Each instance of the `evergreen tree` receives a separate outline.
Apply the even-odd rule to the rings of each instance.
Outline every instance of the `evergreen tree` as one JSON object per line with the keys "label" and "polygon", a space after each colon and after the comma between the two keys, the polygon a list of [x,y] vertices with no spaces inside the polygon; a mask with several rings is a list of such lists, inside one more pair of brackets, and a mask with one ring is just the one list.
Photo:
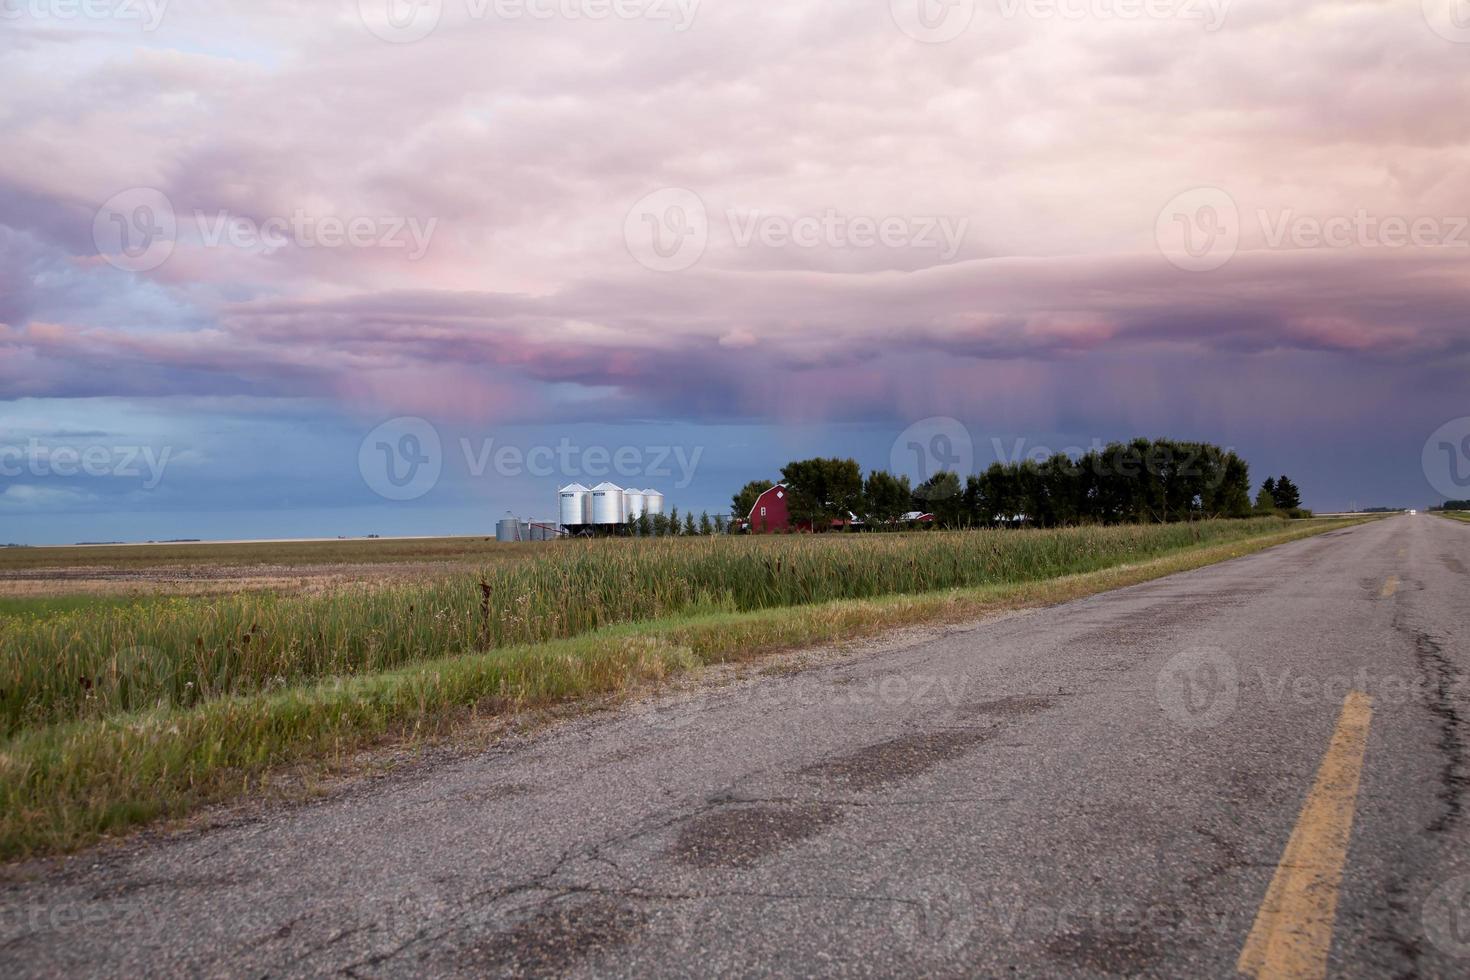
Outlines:
{"label": "evergreen tree", "polygon": [[707,511],[701,513],[699,521],[699,534],[706,536],[711,535],[714,529],[711,519]]}
{"label": "evergreen tree", "polygon": [[678,535],[681,531],[681,527],[679,513],[676,505],[670,509],[668,517],[668,528],[667,533],[670,535]]}
{"label": "evergreen tree", "polygon": [[1279,507],[1289,511],[1299,509],[1301,505],[1301,498],[1299,489],[1286,475],[1282,475],[1276,482],[1273,496]]}
{"label": "evergreen tree", "polygon": [[1272,508],[1276,507],[1279,502],[1276,497],[1277,491],[1276,479],[1269,477],[1263,483],[1257,497],[1257,506],[1260,507],[1262,501],[1260,496],[1264,494]]}
{"label": "evergreen tree", "polygon": [[699,532],[692,512],[689,512],[685,517],[683,528],[683,533],[688,536],[696,536]]}

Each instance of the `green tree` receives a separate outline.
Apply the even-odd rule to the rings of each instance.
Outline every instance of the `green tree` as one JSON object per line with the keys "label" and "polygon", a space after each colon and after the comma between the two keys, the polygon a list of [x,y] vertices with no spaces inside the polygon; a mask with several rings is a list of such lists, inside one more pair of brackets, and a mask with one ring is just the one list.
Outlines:
{"label": "green tree", "polygon": [[637,521],[637,532],[640,537],[646,537],[650,536],[653,530],[653,523],[652,516],[645,510],[639,514]]}
{"label": "green tree", "polygon": [[699,534],[706,536],[711,535],[714,531],[713,523],[707,511],[701,513],[699,521]]}
{"label": "green tree", "polygon": [[788,463],[782,470],[783,481],[788,489],[788,508],[793,521],[810,520],[814,531],[827,530],[834,519],[844,519],[861,507],[863,482],[860,467],[854,459],[814,458]]}
{"label": "green tree", "polygon": [[964,509],[964,494],[958,475],[952,472],[942,471],[934,474],[913,490],[911,503],[915,508],[933,513],[937,523],[946,527],[958,527],[961,522],[961,515]]}
{"label": "green tree", "polygon": [[907,476],[896,476],[881,469],[870,473],[864,483],[861,512],[868,521],[889,525],[911,509],[912,490]]}
{"label": "green tree", "polygon": [[1300,492],[1296,485],[1287,476],[1283,475],[1276,480],[1275,491],[1273,495],[1279,507],[1288,511],[1298,510],[1302,507]]}
{"label": "green tree", "polygon": [[757,499],[761,494],[775,485],[771,480],[754,480],[749,482],[736,493],[732,499],[732,517],[736,519],[744,519],[750,515]]}
{"label": "green tree", "polygon": [[[1277,489],[1276,480],[1269,476],[1263,483],[1257,496],[1257,508],[1274,510],[1280,504],[1276,497]],[[1263,501],[1268,507],[1262,508]]]}
{"label": "green tree", "polygon": [[1250,515],[1251,509],[1249,468],[1247,463],[1233,452],[1225,452],[1220,457],[1217,468],[1212,474],[1212,480],[1203,497],[1203,503],[1206,516],[1217,517],[1242,518]]}
{"label": "green tree", "polygon": [[685,517],[683,527],[683,533],[688,536],[695,536],[699,533],[694,516],[690,511]]}
{"label": "green tree", "polygon": [[727,530],[727,523],[724,515],[716,515],[714,518],[714,529],[716,534],[725,534]]}
{"label": "green tree", "polygon": [[667,532],[670,536],[681,534],[681,527],[680,518],[677,506],[673,506],[670,510],[668,517],[668,527]]}

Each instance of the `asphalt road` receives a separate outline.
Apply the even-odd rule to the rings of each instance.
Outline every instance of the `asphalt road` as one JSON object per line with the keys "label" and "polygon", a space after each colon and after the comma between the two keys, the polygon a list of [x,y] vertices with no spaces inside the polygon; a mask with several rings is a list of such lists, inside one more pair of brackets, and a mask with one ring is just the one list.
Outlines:
{"label": "asphalt road", "polygon": [[[77,857],[0,891],[0,975],[572,975],[576,976],[1233,975],[1273,879],[1303,869],[1318,876],[1280,914],[1296,942],[1326,908],[1326,971],[1333,976],[1462,976],[1470,974],[1470,837],[1464,812],[1470,711],[1470,527],[1426,515],[1392,518],[1081,601],[924,635],[800,672],[780,672],[564,724],[543,735],[223,827]],[[1351,691],[1372,696],[1365,746],[1333,741]],[[1341,861],[1299,858],[1278,871],[1290,838],[1298,854],[1331,855],[1334,832],[1347,847]],[[1307,807],[1318,783],[1327,803]]]}

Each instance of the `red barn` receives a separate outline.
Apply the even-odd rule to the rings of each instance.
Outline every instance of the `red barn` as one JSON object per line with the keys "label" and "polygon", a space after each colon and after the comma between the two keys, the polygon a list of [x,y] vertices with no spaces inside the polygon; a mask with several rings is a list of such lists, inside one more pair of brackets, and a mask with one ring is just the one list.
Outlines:
{"label": "red barn", "polygon": [[786,486],[779,484],[763,492],[756,500],[746,520],[746,525],[751,533],[784,533],[792,530],[788,508]]}

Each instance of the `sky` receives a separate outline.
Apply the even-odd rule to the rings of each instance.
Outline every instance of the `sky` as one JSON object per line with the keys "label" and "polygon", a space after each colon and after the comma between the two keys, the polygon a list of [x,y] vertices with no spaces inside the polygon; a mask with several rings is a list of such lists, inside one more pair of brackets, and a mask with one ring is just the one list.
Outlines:
{"label": "sky", "polygon": [[1470,491],[1470,112],[1470,0],[792,0],[779,4],[707,0],[0,0],[0,543],[490,532],[503,515],[554,518],[557,486],[573,481],[657,488],[679,509],[725,513],[734,490],[800,456],[838,455],[916,475],[1143,436],[1206,440],[1237,450],[1260,479],[1288,472],[1309,507],[1422,506]]}

